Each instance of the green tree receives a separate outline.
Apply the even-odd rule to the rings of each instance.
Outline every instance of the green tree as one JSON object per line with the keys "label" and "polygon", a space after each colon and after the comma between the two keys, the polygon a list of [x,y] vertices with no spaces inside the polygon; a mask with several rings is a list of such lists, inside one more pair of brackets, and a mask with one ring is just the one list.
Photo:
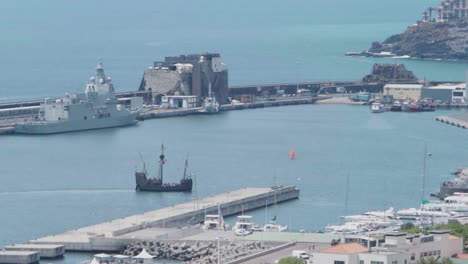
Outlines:
{"label": "green tree", "polygon": [[404,224],[400,227],[400,229],[401,231],[407,233],[420,233],[421,231],[421,229],[413,224],[414,223],[409,222]]}
{"label": "green tree", "polygon": [[453,262],[448,258],[444,258],[440,260],[437,260],[432,257],[428,257],[430,258],[422,258],[416,263],[419,264],[453,264]]}
{"label": "green tree", "polygon": [[439,230],[449,230],[450,234],[463,238],[464,242],[464,252],[468,254],[468,224],[463,225],[459,222],[455,220],[450,220],[447,224],[441,225],[436,226],[434,229]]}
{"label": "green tree", "polygon": [[304,264],[304,261],[298,258],[292,257],[288,257],[281,259],[279,262],[279,264]]}
{"label": "green tree", "polygon": [[440,262],[442,264],[453,264],[453,261],[451,259],[447,258],[443,258]]}

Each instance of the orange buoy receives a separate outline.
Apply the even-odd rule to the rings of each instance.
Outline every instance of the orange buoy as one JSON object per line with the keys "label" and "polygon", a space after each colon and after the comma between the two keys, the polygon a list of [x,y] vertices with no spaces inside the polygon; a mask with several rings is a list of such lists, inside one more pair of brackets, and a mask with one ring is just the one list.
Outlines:
{"label": "orange buoy", "polygon": [[295,159],[296,155],[295,151],[293,149],[292,151],[291,149],[290,154],[289,156],[291,160]]}

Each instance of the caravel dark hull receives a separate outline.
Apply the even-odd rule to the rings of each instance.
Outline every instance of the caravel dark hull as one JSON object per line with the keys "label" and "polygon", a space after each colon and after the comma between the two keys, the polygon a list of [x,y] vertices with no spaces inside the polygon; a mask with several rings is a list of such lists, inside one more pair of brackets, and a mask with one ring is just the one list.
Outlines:
{"label": "caravel dark hull", "polygon": [[191,192],[193,183],[191,179],[181,179],[179,183],[169,183],[163,184],[160,180],[146,177],[145,173],[140,173],[135,173],[136,183],[136,190],[139,191],[167,192]]}

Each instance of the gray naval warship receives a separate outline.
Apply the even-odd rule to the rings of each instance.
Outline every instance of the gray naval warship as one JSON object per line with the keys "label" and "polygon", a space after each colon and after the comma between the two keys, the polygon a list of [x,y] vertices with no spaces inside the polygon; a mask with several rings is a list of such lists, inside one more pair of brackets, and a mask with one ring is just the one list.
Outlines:
{"label": "gray naval warship", "polygon": [[26,134],[48,134],[68,132],[115,127],[127,126],[136,124],[136,117],[137,113],[131,112],[122,105],[118,103],[110,77],[106,77],[103,69],[103,65],[100,61],[97,66],[95,76],[91,77],[86,86],[85,93],[75,94],[71,94],[59,99],[47,99],[40,105],[39,114],[31,121],[19,123],[15,126],[15,133]]}

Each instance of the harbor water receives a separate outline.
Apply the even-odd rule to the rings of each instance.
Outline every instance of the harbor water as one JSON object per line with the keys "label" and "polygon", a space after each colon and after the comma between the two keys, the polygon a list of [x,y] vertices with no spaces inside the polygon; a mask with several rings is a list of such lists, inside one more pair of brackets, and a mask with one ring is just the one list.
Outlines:
{"label": "harbor water", "polygon": [[[4,245],[19,242],[83,226],[192,200],[196,198],[249,186],[271,186],[277,178],[278,184],[297,184],[301,190],[301,198],[284,205],[272,206],[266,210],[253,211],[256,223],[263,223],[276,215],[279,222],[290,225],[293,230],[322,230],[326,224],[339,222],[339,216],[345,213],[358,213],[368,210],[384,209],[390,206],[398,208],[418,206],[421,196],[424,144],[432,155],[427,162],[427,194],[437,191],[439,185],[457,167],[466,166],[467,144],[464,140],[467,131],[434,121],[433,116],[437,114],[449,114],[456,111],[440,110],[436,112],[414,113],[393,113],[371,114],[367,106],[331,105],[302,105],[295,106],[226,112],[211,116],[194,116],[144,121],[133,127],[43,136],[0,136],[2,163],[0,170],[2,181],[0,188],[0,202],[2,209],[0,236]],[[148,170],[155,175],[157,154],[161,143],[166,144],[167,180],[177,180],[181,177],[185,157],[189,156],[189,164],[196,174],[196,191],[191,194],[173,193],[138,193],[134,191],[134,169],[141,166],[138,152],[146,159]],[[350,180],[347,207],[345,200],[347,174]],[[289,160],[289,152],[293,149],[296,153],[296,160]]]}
{"label": "harbor water", "polygon": [[[0,246],[20,242],[84,226],[244,187],[269,186],[275,183],[299,185],[302,193],[299,200],[253,212],[254,220],[260,224],[276,215],[279,223],[288,225],[294,230],[321,230],[329,223],[337,223],[341,214],[395,208],[418,206],[421,198],[424,144],[432,155],[427,161],[426,194],[437,191],[440,183],[450,177],[450,172],[467,164],[466,131],[434,121],[434,116],[455,114],[459,111],[439,110],[433,113],[394,113],[372,114],[366,106],[330,105],[304,105],[228,112],[212,116],[193,116],[144,121],[133,127],[44,136],[0,136]],[[249,1],[223,2],[211,0],[188,1],[97,1],[85,0],[72,3],[56,0],[26,2],[5,0],[0,11],[0,31],[4,41],[0,41],[0,101],[34,99],[81,91],[99,56],[103,58],[107,74],[111,76],[118,92],[138,89],[144,69],[165,56],[204,52],[220,52],[229,69],[230,85],[327,80],[358,80],[368,73],[374,63],[403,63],[421,79],[436,80],[464,80],[467,62],[452,62],[344,57],[345,51],[358,51],[368,48],[372,41],[381,41],[393,34],[399,33],[420,18],[420,14],[430,5],[434,6],[440,1],[399,0],[376,2],[371,0],[303,1]],[[189,156],[190,167],[196,172],[196,191],[190,194],[174,193],[138,193],[134,191],[134,167],[141,167],[139,152],[146,158],[148,170],[155,175],[156,161],[161,142],[167,147],[167,179],[175,181],[181,177],[185,158]],[[90,257],[85,254],[67,254],[67,258],[50,263],[76,263]],[[290,150],[296,151],[296,160],[289,160]],[[349,174],[349,187],[345,182]],[[349,200],[345,202],[347,188]]]}

